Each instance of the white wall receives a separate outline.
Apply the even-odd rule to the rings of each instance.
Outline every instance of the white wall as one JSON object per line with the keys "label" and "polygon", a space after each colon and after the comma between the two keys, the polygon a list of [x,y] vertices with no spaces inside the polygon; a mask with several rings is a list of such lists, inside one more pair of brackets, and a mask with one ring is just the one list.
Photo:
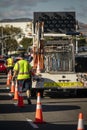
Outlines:
{"label": "white wall", "polygon": [[0,22],[0,26],[6,27],[6,26],[10,27],[11,26],[21,28],[26,37],[31,37],[32,35],[32,22]]}

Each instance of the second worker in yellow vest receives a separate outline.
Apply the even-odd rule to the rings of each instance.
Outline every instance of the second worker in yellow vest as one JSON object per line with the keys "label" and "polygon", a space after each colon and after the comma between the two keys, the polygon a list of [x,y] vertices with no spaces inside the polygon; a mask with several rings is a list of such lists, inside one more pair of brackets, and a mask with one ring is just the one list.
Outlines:
{"label": "second worker in yellow vest", "polygon": [[11,69],[11,73],[12,73],[14,65],[14,61],[12,57],[10,55],[6,61],[7,71],[9,72]]}

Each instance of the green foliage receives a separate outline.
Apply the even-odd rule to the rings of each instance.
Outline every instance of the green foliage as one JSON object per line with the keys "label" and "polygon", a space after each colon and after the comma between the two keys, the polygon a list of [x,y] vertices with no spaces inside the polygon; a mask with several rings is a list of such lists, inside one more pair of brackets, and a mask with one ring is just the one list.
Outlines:
{"label": "green foliage", "polygon": [[2,35],[2,28],[3,30],[3,35],[11,35],[15,33],[16,35],[22,32],[23,31],[19,28],[11,26],[12,27],[7,26],[5,27],[0,27],[0,35]]}
{"label": "green foliage", "polygon": [[[78,45],[78,47],[83,46],[87,46],[87,42],[85,37],[81,35],[82,36],[77,37]],[[73,40],[75,44],[76,42],[76,37],[73,37]]]}
{"label": "green foliage", "polygon": [[[17,38],[21,38],[21,35],[23,37],[22,33],[23,35],[23,33],[21,29],[19,28],[18,28],[11,26],[10,27],[8,26],[4,27],[0,27],[0,36],[3,43],[6,43],[2,45],[5,45],[3,47],[5,48],[6,52],[11,51],[16,51],[19,45],[19,44],[23,45],[23,47],[26,51],[28,47],[32,45],[32,39],[28,38],[26,38],[24,37],[18,44],[18,42],[15,37],[16,35]],[[0,46],[1,48],[2,50],[2,46]],[[3,35],[3,39],[2,37]]]}
{"label": "green foliage", "polygon": [[[18,46],[17,39],[16,41],[15,36],[17,36],[17,35],[22,33],[22,30],[19,28],[18,28],[11,26],[10,27],[8,26],[4,27],[0,27],[0,32],[1,42],[3,42],[3,46],[5,49],[6,54],[8,51],[15,51]],[[2,50],[2,45],[1,48]]]}
{"label": "green foliage", "polygon": [[80,47],[81,46],[86,46],[87,44],[86,39],[85,38],[81,38],[78,42],[78,46]]}
{"label": "green foliage", "polygon": [[26,49],[27,51],[28,46],[32,46],[32,39],[28,38],[23,38],[20,42],[21,46],[22,44],[25,50]]}
{"label": "green foliage", "polygon": [[16,40],[14,39],[7,39],[6,42],[6,47],[7,45],[6,49],[9,51],[16,51],[16,50],[18,46],[18,44]]}

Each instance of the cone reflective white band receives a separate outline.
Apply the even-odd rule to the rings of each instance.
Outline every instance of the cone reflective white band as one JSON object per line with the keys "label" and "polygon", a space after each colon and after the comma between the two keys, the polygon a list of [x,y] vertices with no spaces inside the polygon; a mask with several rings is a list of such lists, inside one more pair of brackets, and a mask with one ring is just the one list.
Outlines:
{"label": "cone reflective white band", "polygon": [[79,119],[77,130],[84,130],[83,120],[81,119]]}
{"label": "cone reflective white band", "polygon": [[19,87],[17,85],[17,80],[16,83],[15,88]]}
{"label": "cone reflective white band", "polygon": [[17,91],[17,86],[15,86],[15,91]]}
{"label": "cone reflective white band", "polygon": [[12,85],[14,85],[14,81],[12,81]]}
{"label": "cone reflective white band", "polygon": [[37,109],[42,109],[41,104],[40,102],[38,105],[37,103]]}
{"label": "cone reflective white band", "polygon": [[40,103],[40,96],[38,96],[37,101],[37,103]]}

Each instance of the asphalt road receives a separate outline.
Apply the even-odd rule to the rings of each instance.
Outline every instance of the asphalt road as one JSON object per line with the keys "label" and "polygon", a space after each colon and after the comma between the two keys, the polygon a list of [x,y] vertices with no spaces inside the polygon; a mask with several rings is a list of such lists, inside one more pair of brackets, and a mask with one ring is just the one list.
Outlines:
{"label": "asphalt road", "polygon": [[78,121],[79,117],[78,119],[79,112],[83,114],[83,120],[82,118],[84,129],[85,130],[87,129],[87,98],[85,97],[71,97],[73,98],[67,97],[58,97],[53,98],[47,97],[41,98],[42,114],[43,118],[43,122],[41,123],[35,123],[35,118],[37,102],[37,98],[32,98],[32,105],[27,105],[26,96],[24,92],[23,94],[24,100],[24,107],[21,108],[17,106],[18,101],[14,101],[13,99],[13,95],[10,92],[10,86],[7,86],[6,83],[7,78],[6,75],[0,75],[0,130],[27,130],[27,129],[31,130],[36,128],[42,130],[49,130],[47,129],[54,130],[75,130],[77,129]]}

